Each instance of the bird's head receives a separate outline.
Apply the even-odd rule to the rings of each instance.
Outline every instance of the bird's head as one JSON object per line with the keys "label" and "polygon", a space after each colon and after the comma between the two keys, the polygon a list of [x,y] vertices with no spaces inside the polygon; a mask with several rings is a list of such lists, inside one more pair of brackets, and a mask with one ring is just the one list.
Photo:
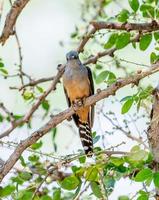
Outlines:
{"label": "bird's head", "polygon": [[67,53],[66,56],[67,61],[79,59],[78,52],[76,51],[71,51]]}

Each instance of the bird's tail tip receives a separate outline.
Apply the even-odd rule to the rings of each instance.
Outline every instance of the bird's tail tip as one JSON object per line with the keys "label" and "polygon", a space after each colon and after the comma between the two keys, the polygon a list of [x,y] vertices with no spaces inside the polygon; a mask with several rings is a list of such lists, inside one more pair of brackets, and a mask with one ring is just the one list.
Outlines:
{"label": "bird's tail tip", "polygon": [[91,133],[91,129],[88,123],[89,122],[83,122],[79,121],[79,132],[81,140],[85,153],[88,157],[91,157],[93,154],[93,142]]}

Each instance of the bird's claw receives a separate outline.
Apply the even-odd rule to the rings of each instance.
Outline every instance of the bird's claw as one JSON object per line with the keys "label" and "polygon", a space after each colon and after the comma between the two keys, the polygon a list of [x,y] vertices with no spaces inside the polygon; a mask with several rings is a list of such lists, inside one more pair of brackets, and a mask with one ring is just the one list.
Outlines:
{"label": "bird's claw", "polygon": [[78,106],[80,107],[83,106],[83,100],[81,99],[75,99],[74,103]]}
{"label": "bird's claw", "polygon": [[75,99],[73,103],[73,108],[75,111],[80,107],[84,106],[85,100],[85,98],[81,99],[77,98],[79,99]]}
{"label": "bird's claw", "polygon": [[72,117],[68,117],[67,120],[67,121],[71,121],[72,119]]}

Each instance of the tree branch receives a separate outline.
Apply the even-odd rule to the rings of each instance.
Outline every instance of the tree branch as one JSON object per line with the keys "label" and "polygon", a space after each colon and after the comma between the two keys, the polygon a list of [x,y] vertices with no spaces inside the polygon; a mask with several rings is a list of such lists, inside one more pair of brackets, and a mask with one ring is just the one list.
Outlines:
{"label": "tree branch", "polygon": [[154,91],[154,102],[152,108],[151,115],[151,119],[150,126],[148,130],[148,140],[154,157],[154,161],[158,163],[159,163],[159,142],[158,144],[159,138],[159,84],[158,86]]}
{"label": "tree branch", "polygon": [[101,111],[103,115],[113,126],[114,127],[118,130],[120,130],[123,134],[124,132],[124,135],[134,141],[138,142],[138,143],[143,145],[147,150],[148,148],[148,147],[144,142],[143,140],[142,142],[142,138],[139,138],[135,136],[131,135],[132,134],[128,131],[124,130],[124,128],[123,128],[119,125],[114,122],[115,120],[112,119],[106,115],[103,111],[104,110]]}
{"label": "tree branch", "polygon": [[[155,89],[153,94],[154,96],[154,102],[152,106],[151,115],[151,119],[150,126],[148,130],[148,140],[153,156],[153,157],[155,164],[153,168],[154,171],[157,172],[158,172],[159,168],[158,166],[159,160],[159,128],[159,84]],[[158,199],[159,197],[159,190],[156,186],[155,191],[156,189],[155,199]]]}
{"label": "tree branch", "polygon": [[[52,117],[46,124],[36,131],[32,133],[32,135],[26,139],[20,142],[18,146],[14,151],[6,162],[3,167],[0,171],[0,181],[4,180],[3,179],[12,168],[19,158],[25,149],[27,148],[38,140],[53,128],[66,119],[73,115],[75,111],[72,107],[71,107],[66,110]],[[86,99],[85,106],[89,106],[96,103],[96,102],[100,100],[108,97],[112,95],[115,95],[116,91],[125,86],[131,84],[138,84],[139,81],[144,78],[150,75],[159,71],[159,63],[156,63],[151,69],[137,73],[134,76],[130,76],[126,78],[118,80],[118,81],[107,88],[94,95],[91,96]]]}
{"label": "tree branch", "polygon": [[50,76],[52,77],[37,79],[39,80],[32,80],[27,84],[26,84],[19,88],[19,90],[21,90],[29,86],[34,86],[39,84],[42,83],[54,80],[55,77],[54,76]]}
{"label": "tree branch", "polygon": [[152,22],[148,23],[121,23],[107,22],[99,21],[101,22],[93,21],[89,23],[95,28],[95,30],[107,29],[124,30],[129,32],[130,31],[136,30],[137,31],[146,31],[150,32],[154,31],[159,30],[159,23],[157,21],[153,20]]}
{"label": "tree branch", "polygon": [[90,30],[91,31],[85,34],[84,35],[77,49],[75,49],[79,52],[83,52],[84,48],[84,47],[88,41],[96,31],[96,30],[97,29],[93,28]]}
{"label": "tree branch", "polygon": [[14,34],[14,26],[16,22],[18,16],[19,16],[23,9],[29,1],[30,0],[16,0],[13,4],[13,5],[8,14],[6,18],[5,23],[2,34],[0,38],[0,44],[1,42],[3,46],[4,45],[6,41],[9,37],[10,35]]}

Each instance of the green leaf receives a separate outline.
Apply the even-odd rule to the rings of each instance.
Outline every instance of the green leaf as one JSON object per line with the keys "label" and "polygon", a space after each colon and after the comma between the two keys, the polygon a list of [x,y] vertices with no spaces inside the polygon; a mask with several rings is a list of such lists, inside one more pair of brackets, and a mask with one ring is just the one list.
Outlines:
{"label": "green leaf", "polygon": [[118,21],[123,22],[127,22],[127,20],[129,17],[129,11],[125,9],[123,9],[119,14],[117,18],[118,18]]}
{"label": "green leaf", "polygon": [[118,200],[129,200],[129,197],[124,195],[120,196],[119,195]]}
{"label": "green leaf", "polygon": [[15,200],[30,200],[32,198],[33,192],[24,190],[22,192],[21,190],[18,194],[18,198]]}
{"label": "green leaf", "polygon": [[140,190],[139,192],[140,196],[136,199],[139,200],[148,200],[149,195],[150,194],[142,190]]}
{"label": "green leaf", "polygon": [[152,6],[148,4],[144,4],[146,3],[142,4],[140,7],[140,11],[142,12],[143,17],[152,18],[156,17],[155,16],[155,8]]}
{"label": "green leaf", "polygon": [[132,96],[127,96],[123,98],[119,101],[121,102],[125,101],[129,99],[132,99]]}
{"label": "green leaf", "polygon": [[155,63],[157,59],[157,56],[153,51],[150,56],[150,59],[151,63]]}
{"label": "green leaf", "polygon": [[74,174],[76,174],[77,177],[83,176],[84,172],[85,172],[85,168],[74,166],[72,166],[72,170]]}
{"label": "green leaf", "polygon": [[86,180],[89,181],[96,181],[96,180],[98,176],[98,171],[96,167],[89,167],[86,172]]}
{"label": "green leaf", "polygon": [[97,136],[93,138],[93,144],[97,143],[100,139],[100,136],[98,134]]}
{"label": "green leaf", "polygon": [[149,155],[149,153],[144,150],[140,149],[140,146],[137,145],[133,147],[132,148],[128,157],[129,160],[133,162],[147,161],[146,160],[148,159]]}
{"label": "green leaf", "polygon": [[154,172],[153,179],[155,186],[159,188],[159,172],[156,172],[155,174]]}
{"label": "green leaf", "polygon": [[155,0],[155,4],[157,5],[159,1],[159,0]]}
{"label": "green leaf", "polygon": [[59,188],[55,190],[53,194],[53,199],[51,200],[60,200],[61,198],[61,189]]}
{"label": "green leaf", "polygon": [[121,49],[128,45],[128,44],[130,41],[130,33],[124,32],[122,33],[118,36],[118,37],[116,41],[116,47],[117,49]]}
{"label": "green leaf", "polygon": [[3,68],[4,66],[4,65],[1,61],[0,63],[0,68]]}
{"label": "green leaf", "polygon": [[121,165],[117,167],[117,171],[121,173],[124,173],[128,171],[128,168],[122,165]]}
{"label": "green leaf", "polygon": [[77,187],[80,183],[79,179],[75,176],[73,175],[68,177],[66,177],[62,182],[61,180],[60,184],[63,189],[69,190],[73,190],[77,188]]}
{"label": "green leaf", "polygon": [[78,37],[78,32],[76,31],[72,33],[71,32],[71,37],[72,39],[76,37],[77,35]]}
{"label": "green leaf", "polygon": [[20,156],[20,158],[19,158],[21,162],[21,164],[24,168],[25,167],[27,166],[23,157],[24,156]]}
{"label": "green leaf", "polygon": [[39,160],[39,156],[35,155],[32,155],[28,157],[28,160],[32,162],[37,162]]}
{"label": "green leaf", "polygon": [[73,166],[71,168],[74,174],[75,173],[80,169],[80,167],[74,166]]}
{"label": "green leaf", "polygon": [[10,194],[16,190],[14,189],[16,189],[14,185],[7,185],[7,186],[3,188],[1,186],[0,191],[0,197],[5,197],[9,195],[12,195]]}
{"label": "green leaf", "polygon": [[42,141],[38,141],[40,142],[37,142],[32,145],[31,144],[31,149],[36,150],[41,148],[43,144]]}
{"label": "green leaf", "polygon": [[154,32],[154,37],[157,42],[159,42],[159,32]]}
{"label": "green leaf", "polygon": [[98,64],[96,64],[95,67],[96,69],[100,70],[104,67],[102,65]]}
{"label": "green leaf", "polygon": [[100,73],[96,78],[96,83],[99,84],[103,82],[107,77],[109,73],[109,71],[104,71]]}
{"label": "green leaf", "polygon": [[52,128],[52,138],[54,142],[57,132],[57,128],[55,127],[56,128]]}
{"label": "green leaf", "polygon": [[109,72],[107,83],[110,84],[111,84],[115,83],[117,79],[116,78],[115,74],[111,72]]}
{"label": "green leaf", "polygon": [[37,90],[41,93],[45,92],[44,91],[44,89],[42,87],[38,86],[36,86]]}
{"label": "green leaf", "polygon": [[6,69],[2,68],[0,68],[0,72],[1,71],[3,75],[7,76],[8,75],[8,71]]}
{"label": "green leaf", "polygon": [[146,186],[148,186],[148,188],[151,184],[153,180],[153,176],[149,177],[145,182]]}
{"label": "green leaf", "polygon": [[152,175],[152,170],[148,168],[144,168],[146,169],[143,169],[137,173],[137,175],[135,177],[135,181],[138,182],[142,182],[146,180],[151,177],[152,177],[153,173]]}
{"label": "green leaf", "polygon": [[0,113],[0,122],[3,122],[3,117]]}
{"label": "green leaf", "polygon": [[142,99],[146,99],[147,98],[152,94],[153,88],[152,86],[148,86],[148,87],[142,90],[139,94],[139,98]]}
{"label": "green leaf", "polygon": [[104,48],[107,49],[108,49],[114,46],[116,42],[118,35],[117,33],[113,33],[113,35],[112,33],[108,40],[106,44],[105,42]]}
{"label": "green leaf", "polygon": [[149,196],[146,194],[142,194],[144,195],[140,195],[137,199],[138,200],[149,200]]}
{"label": "green leaf", "polygon": [[153,51],[150,56],[150,59],[151,63],[156,63],[159,59],[159,55],[156,55]]}
{"label": "green leaf", "polygon": [[11,177],[12,182],[16,183],[20,185],[22,185],[24,183],[24,179],[23,181],[19,176],[15,177]]}
{"label": "green leaf", "polygon": [[130,151],[133,153],[135,152],[139,152],[140,150],[140,146],[138,145],[136,145],[132,147]]}
{"label": "green leaf", "polygon": [[108,70],[102,72],[95,78],[97,79],[95,79],[97,84],[104,82],[104,81],[108,83],[108,84],[112,84],[112,83],[116,82],[116,78],[115,74],[110,71],[106,71]]}
{"label": "green leaf", "polygon": [[129,4],[133,11],[136,12],[138,10],[139,6],[139,1],[137,0],[128,0],[129,2]]}
{"label": "green leaf", "polygon": [[110,160],[110,162],[114,164],[115,166],[119,166],[123,164],[124,163],[124,159],[123,158],[115,157],[111,157]]}
{"label": "green leaf", "polygon": [[85,163],[86,159],[86,158],[85,154],[84,156],[79,157],[79,162],[82,163],[80,164]]}
{"label": "green leaf", "polygon": [[115,185],[115,179],[114,178],[109,176],[105,176],[104,179],[104,184],[108,191],[112,192],[113,189]]}
{"label": "green leaf", "polygon": [[141,36],[139,46],[140,46],[140,50],[145,51],[148,47],[150,44],[152,40],[152,34],[146,34]]}
{"label": "green leaf", "polygon": [[133,98],[128,99],[124,104],[123,104],[121,113],[124,114],[128,112],[132,106],[134,101]]}
{"label": "green leaf", "polygon": [[136,42],[132,42],[132,45],[135,50],[136,48]]}
{"label": "green leaf", "polygon": [[50,106],[48,102],[48,100],[43,100],[41,106],[42,104],[42,108],[47,111],[49,110]]}
{"label": "green leaf", "polygon": [[159,47],[155,47],[155,50],[159,51]]}
{"label": "green leaf", "polygon": [[52,142],[55,153],[57,150],[57,143],[56,145],[55,140],[57,132],[57,128],[56,127],[52,129]]}
{"label": "green leaf", "polygon": [[24,180],[26,181],[31,179],[32,178],[32,174],[28,172],[21,172],[20,174],[19,172],[19,177]]}
{"label": "green leaf", "polygon": [[29,100],[33,98],[34,96],[32,92],[28,90],[27,90],[23,93],[23,97],[25,100]]}
{"label": "green leaf", "polygon": [[102,194],[99,184],[96,183],[98,182],[93,182],[95,181],[91,182],[91,188],[94,195],[98,198],[102,198]]}
{"label": "green leaf", "polygon": [[50,196],[46,195],[43,196],[39,199],[42,200],[52,200],[52,198]]}
{"label": "green leaf", "polygon": [[138,162],[140,161],[144,161],[148,159],[148,152],[147,152],[143,150],[140,150],[138,151],[131,154],[130,153],[130,157],[129,155],[130,160]]}
{"label": "green leaf", "polygon": [[24,115],[13,115],[14,119],[17,120],[18,120],[24,117]]}
{"label": "green leaf", "polygon": [[54,141],[53,146],[53,148],[56,153],[57,151],[57,145]]}
{"label": "green leaf", "polygon": [[97,134],[97,132],[95,131],[93,132],[92,133],[92,137],[95,138]]}

